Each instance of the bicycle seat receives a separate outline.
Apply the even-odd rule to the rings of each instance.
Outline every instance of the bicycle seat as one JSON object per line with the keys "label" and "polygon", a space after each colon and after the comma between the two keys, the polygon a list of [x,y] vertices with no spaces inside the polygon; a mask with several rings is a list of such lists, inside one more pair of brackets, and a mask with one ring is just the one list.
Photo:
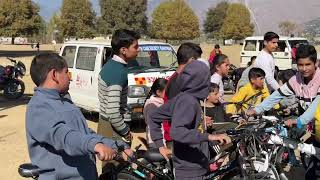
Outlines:
{"label": "bicycle seat", "polygon": [[165,162],[166,160],[160,153],[158,149],[148,149],[150,150],[145,151],[147,150],[138,150],[137,153],[137,157],[139,158],[143,158],[147,160],[147,161],[151,163],[156,162]]}
{"label": "bicycle seat", "polygon": [[39,167],[30,163],[25,163],[27,164],[23,164],[19,166],[18,171],[20,175],[21,176],[27,178],[34,177],[38,177],[40,173],[40,171],[41,171]]}

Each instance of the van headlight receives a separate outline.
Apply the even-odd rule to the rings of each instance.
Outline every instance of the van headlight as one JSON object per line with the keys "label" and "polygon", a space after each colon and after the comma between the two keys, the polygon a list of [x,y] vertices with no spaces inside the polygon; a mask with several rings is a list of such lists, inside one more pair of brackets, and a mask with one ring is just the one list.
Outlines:
{"label": "van headlight", "polygon": [[128,97],[134,98],[135,97],[145,97],[147,96],[149,92],[149,88],[146,86],[142,86],[132,85],[128,87]]}

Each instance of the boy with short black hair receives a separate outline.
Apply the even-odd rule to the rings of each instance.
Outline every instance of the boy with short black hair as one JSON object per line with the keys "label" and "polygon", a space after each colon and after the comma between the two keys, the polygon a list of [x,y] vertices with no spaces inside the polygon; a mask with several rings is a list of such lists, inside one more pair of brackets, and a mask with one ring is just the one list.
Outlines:
{"label": "boy with short black hair", "polygon": [[[127,106],[128,82],[128,63],[133,60],[135,60],[139,52],[138,40],[141,36],[132,30],[120,29],[115,31],[112,37],[111,44],[113,52],[113,57],[107,61],[99,73],[98,84],[98,96],[100,104],[99,120],[97,133],[101,135],[116,140],[122,140],[130,145],[132,140],[130,128],[126,121],[131,121],[131,116],[128,111]],[[106,172],[109,168],[108,166],[118,165],[115,161],[108,164],[102,162],[102,173]]]}
{"label": "boy with short black hair", "polygon": [[[66,62],[63,58],[56,54],[50,53],[36,55],[32,61],[30,69],[31,78],[37,86],[34,94],[27,106],[26,119],[26,130],[29,155],[32,163],[38,166],[42,169],[52,169],[52,171],[42,173],[39,178],[40,180],[63,179],[80,179],[93,180],[98,178],[96,167],[96,161],[95,154],[97,154],[99,159],[103,161],[108,160],[112,160],[116,156],[117,147],[116,142],[98,135],[89,128],[84,117],[81,112],[69,99],[65,99],[63,96],[68,93],[70,79]],[[127,147],[124,143],[119,141],[118,144]],[[133,152],[129,148],[126,152],[130,154]]]}
{"label": "boy with short black hair", "polygon": [[131,143],[132,138],[129,125],[125,123],[125,119],[128,119],[130,122],[131,117],[128,113],[127,109],[128,73],[127,65],[131,60],[135,60],[139,52],[138,39],[141,37],[136,32],[124,29],[120,29],[115,31],[112,37],[111,43],[112,49],[114,54],[112,58],[108,60],[101,70],[99,74],[98,85],[98,95],[100,104],[100,108],[98,130],[98,134],[108,137],[118,139],[124,139],[127,143]]}
{"label": "boy with short black hair", "polygon": [[[283,99],[295,95],[299,100],[299,117],[296,119],[289,119],[284,122],[288,127],[297,126],[297,128],[302,130],[306,125],[313,122],[315,116],[316,116],[314,124],[315,126],[315,137],[320,137],[320,126],[318,113],[319,111],[315,114],[320,101],[320,70],[317,64],[317,52],[314,46],[310,45],[302,45],[297,49],[297,53],[296,55],[298,71],[290,80],[273,93],[265,100],[259,105],[253,109],[247,111],[246,114],[250,116],[261,114],[266,111],[270,109],[277,103]],[[315,169],[317,169],[317,162],[311,162],[309,167],[306,173],[306,179],[311,179],[315,177]]]}
{"label": "boy with short black hair", "polygon": [[250,116],[260,114],[271,109],[274,105],[278,103],[282,100],[293,95],[299,99],[299,114],[300,116],[296,119],[289,119],[285,121],[285,124],[290,127],[295,124],[299,129],[313,120],[315,112],[320,101],[320,69],[318,68],[316,63],[317,59],[317,52],[314,46],[310,45],[301,45],[297,50],[297,62],[298,72],[286,83],[277,91],[273,93],[265,100],[260,104],[253,109],[247,110],[246,114]]}
{"label": "boy with short black hair", "polygon": [[278,83],[275,79],[274,77],[275,71],[275,61],[272,52],[276,51],[278,47],[279,36],[276,33],[272,32],[266,32],[264,36],[264,47],[260,52],[257,57],[256,62],[256,67],[261,68],[266,74],[266,78],[265,76],[267,86],[269,90],[269,92],[272,92],[276,90],[280,87]]}
{"label": "boy with short black hair", "polygon": [[255,68],[255,61],[257,57],[256,56],[252,56],[250,59],[250,61],[248,63],[248,67],[242,72],[241,77],[238,82],[237,87],[237,91],[242,87],[248,83],[249,81],[250,83],[249,76],[249,72],[254,66]]}
{"label": "boy with short black hair", "polygon": [[256,105],[262,102],[262,100],[269,96],[270,95],[267,88],[264,85],[264,80],[266,75],[264,71],[262,69],[258,68],[251,68],[249,72],[249,78],[250,82],[245,85],[241,88],[239,90],[232,98],[230,102],[234,103],[243,102],[247,102],[241,106],[237,106],[236,104],[228,104],[226,107],[226,113],[229,114],[237,114],[246,110],[249,108],[248,104],[252,105]]}

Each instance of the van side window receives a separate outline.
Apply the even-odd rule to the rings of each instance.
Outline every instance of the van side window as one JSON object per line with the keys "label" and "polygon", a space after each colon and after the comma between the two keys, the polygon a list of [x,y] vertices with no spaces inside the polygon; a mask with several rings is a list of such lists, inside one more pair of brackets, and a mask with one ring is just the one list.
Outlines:
{"label": "van side window", "polygon": [[68,66],[68,68],[73,68],[74,64],[75,55],[76,51],[76,46],[65,46],[63,51],[62,56],[66,61]]}
{"label": "van side window", "polygon": [[108,47],[104,47],[103,54],[102,62],[102,66],[100,67],[104,67],[103,66],[108,60],[112,58],[113,54],[112,48]]}
{"label": "van side window", "polygon": [[287,47],[286,42],[284,41],[279,41],[278,43],[278,47],[275,52],[284,52],[286,47]]}
{"label": "van side window", "polygon": [[79,47],[77,57],[76,64],[76,68],[78,69],[94,71],[95,63],[97,52],[97,47]]}
{"label": "van side window", "polygon": [[247,51],[256,51],[256,41],[254,40],[249,40],[245,41],[245,43],[244,50]]}

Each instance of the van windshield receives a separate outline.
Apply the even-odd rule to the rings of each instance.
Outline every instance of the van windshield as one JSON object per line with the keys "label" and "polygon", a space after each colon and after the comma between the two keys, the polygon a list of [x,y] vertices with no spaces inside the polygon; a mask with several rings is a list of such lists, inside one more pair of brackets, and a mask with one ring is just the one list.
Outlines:
{"label": "van windshield", "polygon": [[136,59],[128,62],[128,66],[135,69],[146,68],[155,68],[170,67],[171,64],[177,61],[175,52],[171,46],[165,45],[140,45],[140,51]]}

